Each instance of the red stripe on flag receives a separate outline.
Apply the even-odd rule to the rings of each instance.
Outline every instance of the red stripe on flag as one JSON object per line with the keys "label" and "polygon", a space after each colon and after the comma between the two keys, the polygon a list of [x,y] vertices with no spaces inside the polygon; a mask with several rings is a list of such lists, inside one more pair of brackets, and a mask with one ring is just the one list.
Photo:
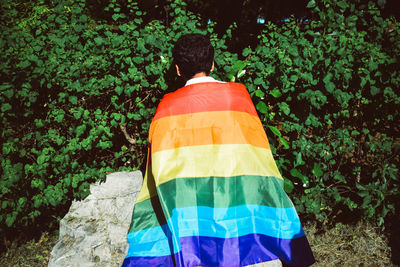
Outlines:
{"label": "red stripe on flag", "polygon": [[153,121],[163,117],[183,114],[212,111],[227,111],[225,110],[246,112],[254,116],[258,116],[249,94],[244,85],[236,83],[224,83],[213,82],[209,83],[201,83],[189,85],[181,88],[174,92],[164,96],[158,107]]}

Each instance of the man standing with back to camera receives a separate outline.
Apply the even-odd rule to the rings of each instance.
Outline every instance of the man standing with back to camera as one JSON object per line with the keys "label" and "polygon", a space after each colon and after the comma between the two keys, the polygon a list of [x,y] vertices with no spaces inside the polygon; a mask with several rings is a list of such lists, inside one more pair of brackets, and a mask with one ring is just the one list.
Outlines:
{"label": "man standing with back to camera", "polygon": [[165,95],[159,105],[150,127],[149,136],[149,148],[145,178],[134,208],[131,225],[127,238],[129,242],[129,251],[122,266],[250,266],[281,266],[281,262],[289,266],[308,266],[314,262],[313,255],[293,205],[283,189],[283,180],[276,166],[269,145],[267,137],[245,86],[237,83],[226,83],[217,81],[208,75],[214,68],[214,50],[208,38],[199,34],[187,34],[179,38],[173,49],[173,53],[177,74],[186,80],[186,85],[172,93]]}

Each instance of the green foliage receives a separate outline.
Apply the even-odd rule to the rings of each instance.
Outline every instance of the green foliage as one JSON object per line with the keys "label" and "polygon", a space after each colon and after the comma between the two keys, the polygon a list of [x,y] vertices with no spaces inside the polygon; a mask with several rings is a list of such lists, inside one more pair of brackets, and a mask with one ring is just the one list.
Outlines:
{"label": "green foliage", "polygon": [[[113,0],[106,4],[103,11],[104,19],[95,19],[83,1],[60,0],[47,3],[43,1],[33,3],[1,2],[1,46],[0,122],[2,146],[0,192],[1,203],[0,232],[7,229],[33,225],[42,216],[57,215],[56,208],[68,206],[72,199],[86,197],[91,182],[104,178],[107,173],[118,170],[130,170],[140,167],[145,158],[149,125],[159,100],[170,86],[167,73],[171,64],[171,46],[182,33],[193,31],[206,33],[207,29],[200,30],[196,16],[186,11],[184,2],[172,1],[168,4],[171,20],[166,23],[156,20],[144,24],[143,13],[134,1],[122,2]],[[224,50],[224,42],[213,36],[217,49]],[[59,216],[66,209],[59,209]]]}
{"label": "green foliage", "polygon": [[[240,81],[247,85],[266,126],[269,130],[269,135],[278,165],[285,178],[285,188],[296,195],[295,202],[301,212],[314,215],[321,220],[325,220],[327,216],[333,217],[344,211],[360,211],[364,217],[377,219],[378,224],[382,225],[386,216],[395,212],[393,204],[395,198],[399,196],[398,190],[399,164],[399,127],[399,74],[400,31],[398,26],[389,31],[394,20],[381,18],[378,7],[371,2],[364,6],[357,1],[340,1],[323,0],[309,2],[308,6],[313,9],[316,20],[301,29],[293,22],[278,26],[268,23],[259,37],[260,44],[254,49],[247,48],[242,51],[247,63],[246,74]],[[290,149],[286,149],[285,142],[289,145]],[[294,182],[293,187],[287,180]]]}
{"label": "green foliage", "polygon": [[0,232],[32,225],[43,216],[60,216],[73,198],[83,198],[88,194],[89,184],[104,177],[106,173],[118,170],[130,170],[141,166],[146,157],[148,128],[158,102],[165,93],[179,86],[172,65],[171,45],[185,32],[208,33],[216,51],[216,70],[213,74],[217,79],[241,82],[247,86],[267,131],[276,160],[285,180],[285,189],[291,193],[300,211],[317,216],[320,220],[338,213],[338,209],[361,210],[366,218],[375,218],[381,224],[387,215],[394,212],[393,199],[398,196],[399,157],[396,153],[399,149],[398,130],[400,97],[398,91],[400,80],[399,69],[400,27],[387,28],[393,21],[381,17],[378,10],[373,4],[359,9],[356,1],[311,1],[309,6],[314,9],[317,19],[304,29],[300,29],[294,22],[279,26],[269,23],[260,35],[258,46],[245,48],[240,55],[230,52],[226,44],[238,26],[233,24],[222,37],[214,34],[214,24],[202,28],[196,15],[187,11],[185,3],[179,0],[166,2],[166,20],[146,20],[136,1],[102,1],[95,13],[84,1],[61,0],[48,3],[42,0],[31,3],[1,1],[0,80],[1,177],[0,182]]}

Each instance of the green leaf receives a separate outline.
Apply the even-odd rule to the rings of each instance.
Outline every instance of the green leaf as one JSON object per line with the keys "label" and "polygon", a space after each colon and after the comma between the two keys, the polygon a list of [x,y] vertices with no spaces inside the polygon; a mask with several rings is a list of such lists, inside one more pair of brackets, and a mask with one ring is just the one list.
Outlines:
{"label": "green leaf", "polygon": [[12,109],[11,105],[8,103],[3,103],[1,106],[1,111],[4,112],[5,112]]}
{"label": "green leaf", "polygon": [[239,72],[245,68],[247,64],[246,62],[239,60],[237,60],[233,66],[232,69],[233,70],[236,72]]}
{"label": "green leaf", "polygon": [[302,159],[302,153],[300,152],[298,153],[297,153],[296,157],[296,161],[294,165],[296,167],[302,165],[306,164],[305,163]]}
{"label": "green leaf", "polygon": [[275,127],[273,126],[268,126],[268,127],[272,132],[274,134],[279,137],[283,136],[282,135],[280,131]]}
{"label": "green leaf", "polygon": [[98,45],[102,45],[104,42],[103,38],[99,37],[95,37],[97,38],[94,38],[95,43]]}
{"label": "green leaf", "polygon": [[294,82],[296,82],[297,81],[299,77],[296,75],[291,75],[289,79]]}
{"label": "green leaf", "polygon": [[36,127],[43,127],[44,125],[43,120],[39,119],[35,119],[35,123]]}
{"label": "green leaf", "polygon": [[87,15],[84,14],[80,16],[79,21],[82,22],[86,22],[88,18]]}
{"label": "green leaf", "polygon": [[323,82],[326,84],[330,82],[332,77],[333,77],[333,74],[329,72],[328,72],[323,79]]}
{"label": "green leaf", "polygon": [[318,163],[314,163],[314,168],[313,166],[312,172],[317,178],[321,177],[323,175],[323,171],[321,169],[319,164]]}
{"label": "green leaf", "polygon": [[368,189],[364,186],[358,183],[356,183],[357,190],[358,189],[364,191]]}
{"label": "green leaf", "polygon": [[141,120],[142,118],[142,116],[141,115],[137,113],[133,113],[132,116],[133,119],[137,121]]}
{"label": "green leaf", "polygon": [[143,57],[139,56],[137,57],[133,57],[132,60],[137,64],[142,64],[144,61]]}
{"label": "green leaf", "polygon": [[259,89],[255,91],[255,95],[260,98],[264,97],[265,95],[263,91]]}
{"label": "green leaf", "polygon": [[123,87],[121,86],[117,86],[115,87],[115,91],[118,95],[122,95],[121,94],[123,91]]}
{"label": "green leaf", "polygon": [[19,66],[24,69],[25,68],[26,68],[31,65],[30,61],[26,60],[21,62],[20,62]]}
{"label": "green leaf", "polygon": [[331,82],[329,82],[325,84],[325,86],[326,90],[330,93],[334,93],[333,92],[335,88],[335,84]]}
{"label": "green leaf", "polygon": [[290,113],[290,108],[288,104],[284,102],[280,103],[278,103],[278,105],[280,109],[285,115],[289,115]]}
{"label": "green leaf", "polygon": [[242,69],[244,70],[239,71],[237,75],[238,78],[241,78],[246,72],[246,70]]}
{"label": "green leaf", "polygon": [[269,92],[273,97],[277,98],[281,96],[281,94],[280,90],[276,89],[274,89]]}
{"label": "green leaf", "polygon": [[78,137],[84,133],[86,129],[86,125],[84,124],[79,126],[76,128],[76,137]]}
{"label": "green leaf", "polygon": [[73,104],[73,105],[77,105],[77,97],[75,96],[69,96],[69,102]]}
{"label": "green leaf", "polygon": [[74,30],[79,33],[80,31],[81,33],[84,27],[80,24],[76,24],[78,25],[74,25]]}
{"label": "green leaf", "polygon": [[349,6],[346,2],[346,1],[341,0],[343,1],[338,1],[337,4],[341,9],[345,9]]}
{"label": "green leaf", "polygon": [[230,82],[235,82],[236,78],[234,77],[236,76],[231,73],[229,73],[228,72],[227,77]]}
{"label": "green leaf", "polygon": [[76,120],[80,119],[82,115],[82,110],[77,110],[73,112],[73,115]]}
{"label": "green leaf", "polygon": [[315,0],[312,0],[308,2],[307,7],[308,8],[312,8],[316,7],[316,3]]}
{"label": "green leaf", "polygon": [[242,53],[243,56],[246,57],[250,54],[251,54],[252,50],[249,48],[244,48],[243,52]]}
{"label": "green leaf", "polygon": [[259,112],[263,114],[267,114],[268,112],[268,108],[266,104],[264,102],[260,101],[256,106],[256,108]]}
{"label": "green leaf", "polygon": [[254,64],[256,68],[257,68],[261,71],[265,71],[265,65],[261,62],[258,61]]}
{"label": "green leaf", "polygon": [[283,137],[279,137],[280,140],[285,149],[289,149],[289,145],[287,141]]}
{"label": "green leaf", "polygon": [[376,70],[378,68],[378,64],[375,62],[371,60],[370,59],[368,66],[369,64],[369,70],[372,71]]}
{"label": "green leaf", "polygon": [[308,185],[308,181],[307,179],[298,169],[294,168],[292,169],[291,169],[290,173],[292,176],[300,179],[304,185]]}
{"label": "green leaf", "polygon": [[367,81],[367,78],[365,77],[361,77],[361,81],[360,86],[362,88],[366,85]]}
{"label": "green leaf", "polygon": [[380,90],[378,87],[372,86],[371,85],[370,92],[372,96],[374,96],[378,94],[379,94]]}
{"label": "green leaf", "polygon": [[112,15],[112,19],[115,21],[119,19],[121,16],[120,14],[116,13]]}
{"label": "green leaf", "polygon": [[6,225],[9,227],[11,227],[14,223],[16,219],[16,214],[18,213],[14,212],[11,214],[7,214],[6,221]]}
{"label": "green leaf", "polygon": [[57,138],[56,142],[58,146],[59,145],[60,146],[63,142],[64,141],[60,138]]}
{"label": "green leaf", "polygon": [[20,199],[19,197],[18,204],[20,206],[24,206],[26,204],[27,198],[25,197],[21,197]]}
{"label": "green leaf", "polygon": [[48,158],[49,157],[44,154],[42,154],[37,158],[37,162],[40,166],[41,165],[45,162],[46,162]]}
{"label": "green leaf", "polygon": [[283,176],[284,180],[284,189],[286,193],[290,193],[292,192],[294,188],[294,184],[288,179],[284,177]]}
{"label": "green leaf", "polygon": [[259,85],[263,83],[263,80],[262,79],[258,77],[258,78],[255,79],[254,82],[255,85]]}
{"label": "green leaf", "polygon": [[144,87],[149,87],[150,86],[149,82],[145,79],[142,79],[140,84]]}

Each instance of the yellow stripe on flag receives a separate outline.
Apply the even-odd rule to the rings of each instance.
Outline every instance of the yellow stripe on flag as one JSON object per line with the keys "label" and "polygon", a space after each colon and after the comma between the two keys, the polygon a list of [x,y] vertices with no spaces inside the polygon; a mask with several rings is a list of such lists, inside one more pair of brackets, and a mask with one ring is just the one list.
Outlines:
{"label": "yellow stripe on flag", "polygon": [[261,148],[246,144],[230,144],[228,145],[210,145],[183,147],[157,152],[152,154],[152,170],[155,180],[156,186],[176,178],[195,177],[227,177],[243,175],[270,176],[274,176],[282,179],[274,160],[270,149]]}

